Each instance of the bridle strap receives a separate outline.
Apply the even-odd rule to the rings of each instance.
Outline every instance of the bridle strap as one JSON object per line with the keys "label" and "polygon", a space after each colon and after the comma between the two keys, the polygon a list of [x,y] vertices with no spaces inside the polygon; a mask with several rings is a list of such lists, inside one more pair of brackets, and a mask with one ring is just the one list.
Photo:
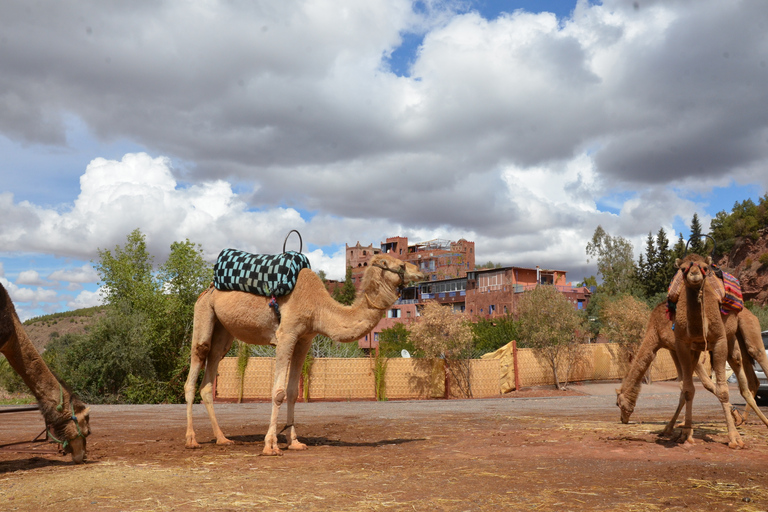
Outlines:
{"label": "bridle strap", "polygon": [[[70,399],[70,407],[71,413],[70,417],[60,420],[50,426],[55,429],[59,426],[64,424],[70,421],[74,421],[78,434],[76,437],[86,438],[85,437],[80,428],[79,423],[75,414],[74,407]],[[61,445],[63,450],[70,444],[69,440],[58,440],[49,429],[48,435],[53,441]],[[60,390],[60,400],[56,407],[57,412],[61,412],[63,409],[63,404],[64,400],[63,393],[63,388],[60,382],[59,384]]]}
{"label": "bridle strap", "polygon": [[372,265],[385,271],[389,271],[398,275],[400,279],[400,284],[399,282],[398,288],[402,288],[405,283],[405,267],[403,266],[398,268],[398,270],[393,270],[385,266],[378,264],[372,264]]}

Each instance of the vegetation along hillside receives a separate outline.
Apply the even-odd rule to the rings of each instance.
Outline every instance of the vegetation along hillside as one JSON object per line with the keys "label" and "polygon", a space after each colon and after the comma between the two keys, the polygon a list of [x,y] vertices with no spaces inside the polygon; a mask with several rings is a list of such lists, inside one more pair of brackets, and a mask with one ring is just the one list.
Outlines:
{"label": "vegetation along hillside", "polygon": [[98,319],[104,315],[104,307],[93,307],[35,317],[24,322],[24,328],[37,350],[43,352],[47,345],[58,338],[69,334],[74,335],[85,334]]}

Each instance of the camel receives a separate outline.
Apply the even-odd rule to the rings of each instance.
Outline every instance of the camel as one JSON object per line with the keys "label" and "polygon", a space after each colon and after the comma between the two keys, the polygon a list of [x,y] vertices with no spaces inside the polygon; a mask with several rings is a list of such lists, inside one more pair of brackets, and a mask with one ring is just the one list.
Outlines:
{"label": "camel", "polygon": [[[669,350],[677,369],[678,377],[681,377],[681,369],[675,350],[675,341],[672,321],[666,316],[666,305],[662,303],[653,309],[647,325],[645,336],[627,374],[622,382],[621,388],[617,390],[617,404],[621,412],[621,421],[626,424],[634,410],[635,404],[641,389],[641,381],[659,348],[665,348]],[[768,369],[768,361],[761,338],[759,320],[748,310],[730,313],[736,320],[735,333],[728,331],[729,344],[733,342],[734,335],[738,343],[738,350],[742,357],[741,366],[745,379],[743,383],[738,373],[741,394],[764,423],[768,421],[754,402],[754,396],[758,383],[753,366],[754,359]],[[714,394],[715,386],[700,361],[697,361],[694,370],[705,389]],[[745,421],[748,409],[743,418],[734,407],[730,409],[737,425]],[[669,435],[679,414],[679,410],[663,431],[663,435]],[[733,321],[726,322],[726,328],[733,327]],[[738,364],[729,359],[729,363],[733,367]],[[681,393],[681,403],[685,402]]]}
{"label": "camel", "polygon": [[10,365],[20,376],[37,400],[41,412],[48,428],[48,436],[61,445],[64,453],[70,453],[73,461],[78,464],[84,463],[86,455],[86,438],[90,434],[89,419],[89,408],[74,395],[68,386],[59,380],[50,370],[28,337],[19,319],[14,306],[5,288],[0,283],[0,351],[7,359]]}
{"label": "camel", "polygon": [[190,368],[185,387],[187,414],[186,448],[199,448],[193,428],[192,410],[197,377],[204,362],[205,371],[199,392],[210,419],[217,444],[233,444],[223,435],[213,411],[212,388],[220,360],[229,350],[234,338],[249,344],[276,345],[275,375],[272,390],[272,412],[263,450],[264,455],[281,455],[277,439],[277,420],[280,405],[287,400],[287,437],[290,450],[305,450],[306,445],[298,441],[294,421],[294,406],[298,396],[298,385],[302,366],[315,336],[320,333],[340,342],[350,342],[358,340],[372,329],[399,296],[399,289],[408,282],[421,280],[424,276],[415,265],[401,261],[388,255],[377,255],[372,258],[363,278],[357,298],[351,306],[344,306],[331,297],[320,279],[312,270],[305,268],[300,271],[293,292],[277,298],[280,314],[280,321],[270,305],[270,298],[239,291],[221,291],[212,286],[202,293],[195,304]]}
{"label": "camel", "polygon": [[[710,257],[705,258],[696,254],[690,254],[681,260],[677,259],[676,264],[683,274],[683,289],[678,300],[677,307],[675,333],[675,345],[683,379],[681,401],[678,407],[678,413],[684,404],[686,411],[679,442],[693,444],[692,413],[692,403],[695,393],[693,381],[693,366],[703,350],[711,352],[713,369],[716,375],[715,394],[720,401],[725,415],[730,448],[742,448],[744,444],[735,426],[730,410],[728,386],[725,377],[725,362],[730,359],[732,368],[739,378],[740,387],[745,380],[741,364],[741,353],[737,351],[738,343],[728,342],[728,331],[735,333],[737,319],[732,315],[724,315],[720,309],[720,296],[717,287],[723,287],[710,268],[712,261]],[[749,394],[748,390],[742,389],[742,393]]]}

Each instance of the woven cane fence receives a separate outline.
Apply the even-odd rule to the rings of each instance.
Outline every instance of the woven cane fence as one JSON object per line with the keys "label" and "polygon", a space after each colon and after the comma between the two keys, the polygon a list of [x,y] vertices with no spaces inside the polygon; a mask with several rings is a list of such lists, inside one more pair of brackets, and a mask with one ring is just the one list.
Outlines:
{"label": "woven cane fence", "polygon": [[[373,358],[315,358],[311,366],[308,391],[310,400],[375,400],[377,395]],[[428,360],[409,358],[386,359],[383,396],[390,400],[445,398],[446,367],[442,360]],[[271,389],[274,378],[274,358],[250,358],[242,382],[237,373],[237,357],[223,358],[219,365],[215,396],[217,401],[237,401],[242,384],[242,401],[263,401],[271,399]],[[612,380],[621,380],[627,372],[631,361],[618,344],[591,344],[580,346],[580,355],[572,361],[568,382]],[[498,397],[515,387],[514,365],[510,353],[509,358],[471,360],[470,383],[473,398]],[[521,387],[554,385],[553,370],[542,355],[531,349],[518,349],[517,354],[517,365]],[[675,379],[677,375],[675,365],[668,350],[660,349],[651,368],[652,381]],[[561,368],[559,378],[564,381],[565,376]],[[302,398],[306,383],[302,380]]]}

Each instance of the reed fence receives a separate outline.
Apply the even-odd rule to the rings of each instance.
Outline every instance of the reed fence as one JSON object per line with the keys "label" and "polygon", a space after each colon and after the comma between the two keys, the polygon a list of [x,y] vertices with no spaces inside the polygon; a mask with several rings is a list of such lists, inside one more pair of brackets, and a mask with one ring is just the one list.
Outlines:
{"label": "reed fence", "polygon": [[[554,385],[553,372],[542,356],[532,349],[520,349],[502,354],[495,358],[470,360],[470,385],[473,398],[497,397],[516,388],[546,385]],[[343,401],[376,399],[375,358],[316,358],[311,365],[308,395],[310,400],[326,400]],[[449,392],[446,394],[446,372],[443,360],[434,360],[393,358],[386,360],[383,383],[383,396],[390,400],[445,398],[453,395],[449,380]],[[220,401],[270,401],[275,368],[274,358],[250,357],[242,382],[237,373],[237,357],[228,357],[221,361],[215,388],[215,400]],[[619,380],[627,373],[630,362],[618,344],[593,344],[582,346],[582,352],[572,367],[568,382]],[[652,381],[675,379],[677,375],[674,363],[668,351],[660,349],[651,368]],[[300,400],[305,396],[304,388],[307,384],[302,377]],[[519,375],[515,376],[515,366]]]}

